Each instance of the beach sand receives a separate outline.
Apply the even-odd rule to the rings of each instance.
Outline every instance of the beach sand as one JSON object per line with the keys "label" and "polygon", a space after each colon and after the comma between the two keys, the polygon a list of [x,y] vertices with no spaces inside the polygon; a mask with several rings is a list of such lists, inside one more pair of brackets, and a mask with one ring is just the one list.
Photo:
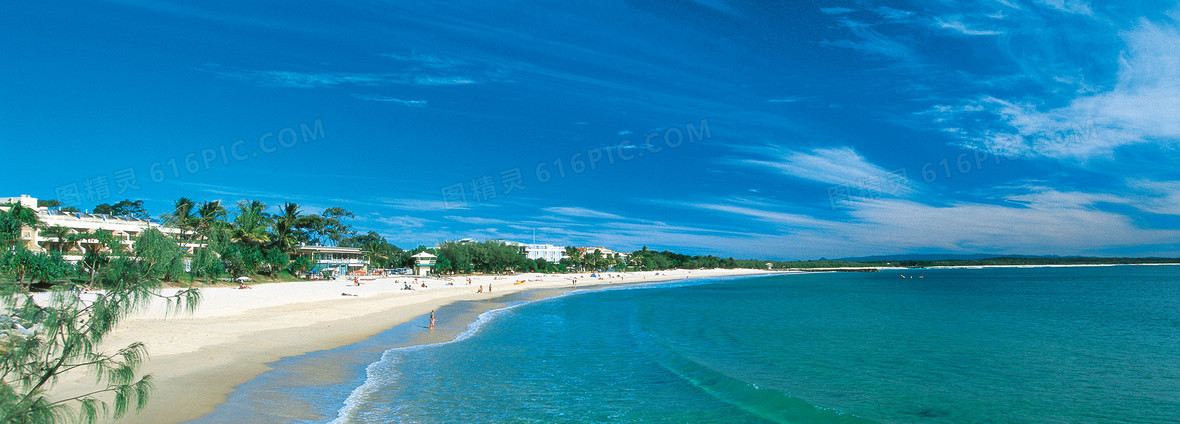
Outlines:
{"label": "beach sand", "polygon": [[[414,282],[414,276],[401,276],[361,282],[362,286],[354,286],[352,279],[263,284],[254,285],[248,290],[224,287],[202,289],[202,303],[196,312],[165,317],[164,304],[154,304],[147,310],[128,318],[104,342],[105,350],[112,351],[136,341],[145,342],[151,357],[141,370],[154,376],[157,388],[148,405],[141,413],[124,417],[119,423],[179,423],[209,414],[237,386],[270,369],[267,364],[283,358],[355,343],[453,302],[493,297],[534,289],[573,287],[571,279],[576,278],[578,288],[620,284],[631,284],[683,279],[768,274],[760,270],[674,270],[654,272],[611,273],[615,278],[589,278],[590,273],[554,275],[538,274],[521,274],[510,276],[474,276],[468,286],[467,277],[455,277],[449,280],[417,278],[428,287],[416,286],[414,291],[403,290],[405,281]],[[53,390],[58,397],[94,390],[93,377],[79,374],[64,376]],[[476,293],[481,285],[485,293]]]}

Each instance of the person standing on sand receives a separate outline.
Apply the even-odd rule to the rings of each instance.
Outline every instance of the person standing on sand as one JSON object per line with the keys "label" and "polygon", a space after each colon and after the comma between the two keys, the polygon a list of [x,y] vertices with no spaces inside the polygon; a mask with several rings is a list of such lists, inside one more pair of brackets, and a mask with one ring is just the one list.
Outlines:
{"label": "person standing on sand", "polygon": [[430,320],[429,329],[433,330],[435,326],[436,321],[435,316],[435,312],[436,311],[432,310],[430,316]]}

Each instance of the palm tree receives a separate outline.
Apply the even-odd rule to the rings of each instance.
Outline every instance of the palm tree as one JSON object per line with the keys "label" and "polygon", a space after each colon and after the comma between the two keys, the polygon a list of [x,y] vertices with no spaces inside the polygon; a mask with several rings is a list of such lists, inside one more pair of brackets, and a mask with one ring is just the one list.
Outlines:
{"label": "palm tree", "polygon": [[227,212],[219,200],[203,202],[199,205],[197,213],[198,217],[196,223],[198,233],[208,237],[211,231],[215,228],[222,218],[227,217]]}
{"label": "palm tree", "polygon": [[195,221],[193,211],[196,205],[192,200],[186,197],[181,197],[174,202],[174,211],[164,217],[165,221],[174,226],[180,230],[180,240],[186,240],[190,238],[190,231]]}
{"label": "palm tree", "polygon": [[272,239],[269,231],[270,217],[265,213],[266,205],[260,201],[249,201],[243,200],[238,203],[239,211],[233,222],[233,232],[232,239],[237,242],[255,247],[259,247]]}
{"label": "palm tree", "polygon": [[298,240],[297,226],[302,216],[302,211],[300,211],[298,204],[288,202],[283,204],[281,211],[281,215],[276,216],[274,222],[274,238],[272,241],[279,250],[285,253],[292,253]]}
{"label": "palm tree", "polygon": [[573,268],[580,268],[582,265],[582,252],[575,247],[571,246],[567,246],[565,249],[565,254]]}

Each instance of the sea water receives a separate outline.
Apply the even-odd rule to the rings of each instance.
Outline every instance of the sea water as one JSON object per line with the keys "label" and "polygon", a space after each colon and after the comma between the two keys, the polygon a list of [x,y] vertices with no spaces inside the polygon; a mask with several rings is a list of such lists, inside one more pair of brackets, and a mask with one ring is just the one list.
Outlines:
{"label": "sea water", "polygon": [[290,395],[315,405],[302,417],[253,416],[259,409],[209,415],[203,422],[237,419],[272,422],[413,423],[535,422],[704,423],[1026,423],[1177,422],[1180,418],[1180,266],[1118,266],[1112,267],[948,269],[790,275],[720,280],[699,280],[578,292],[540,301],[511,301],[468,320],[447,341],[422,346],[386,336],[390,349],[378,351],[378,345],[327,352],[318,354],[371,361],[351,367],[353,375],[304,395]]}

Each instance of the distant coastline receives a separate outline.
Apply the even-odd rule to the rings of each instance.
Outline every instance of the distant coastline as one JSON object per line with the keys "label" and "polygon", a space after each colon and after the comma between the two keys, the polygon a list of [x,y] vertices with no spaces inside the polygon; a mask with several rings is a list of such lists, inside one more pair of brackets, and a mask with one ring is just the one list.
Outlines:
{"label": "distant coastline", "polygon": [[1018,267],[1041,266],[1102,266],[1125,265],[1171,265],[1180,264],[1180,258],[1163,258],[1099,257],[1045,257],[1023,256],[999,256],[982,259],[896,260],[859,261],[853,260],[831,260],[823,259],[815,261],[771,261],[775,269],[800,270],[798,271],[875,269],[946,268],[981,267]]}

